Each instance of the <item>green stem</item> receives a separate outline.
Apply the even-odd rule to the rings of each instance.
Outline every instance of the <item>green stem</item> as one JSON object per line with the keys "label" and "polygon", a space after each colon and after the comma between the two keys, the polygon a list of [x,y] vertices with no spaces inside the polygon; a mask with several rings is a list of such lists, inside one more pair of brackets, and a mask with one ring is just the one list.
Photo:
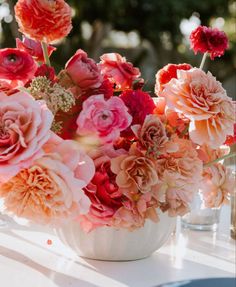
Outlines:
{"label": "green stem", "polygon": [[202,69],[203,69],[203,67],[205,63],[208,53],[206,52],[205,52],[202,58],[202,60],[199,68]]}
{"label": "green stem", "polygon": [[208,164],[204,164],[204,167],[208,167],[215,163],[216,163],[222,160],[236,156],[236,152],[232,152],[234,153],[230,153],[222,157],[216,159],[212,161],[207,163]]}
{"label": "green stem", "polygon": [[48,53],[47,44],[45,42],[41,42],[42,47],[43,51],[44,59],[46,65],[50,67],[51,66]]}

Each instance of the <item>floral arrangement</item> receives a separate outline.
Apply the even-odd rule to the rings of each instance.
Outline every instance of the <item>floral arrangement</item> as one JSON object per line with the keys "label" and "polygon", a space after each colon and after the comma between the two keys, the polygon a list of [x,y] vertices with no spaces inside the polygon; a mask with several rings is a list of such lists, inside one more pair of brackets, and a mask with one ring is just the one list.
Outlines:
{"label": "floral arrangement", "polygon": [[50,56],[56,49],[52,44],[66,36],[71,30],[71,10],[64,0],[18,0],[15,9],[15,15],[24,39],[16,39],[16,48],[0,49],[0,196],[4,203],[5,212],[25,218],[41,224],[57,224],[69,220],[77,220],[86,232],[101,226],[110,226],[132,230],[142,227],[147,219],[158,222],[158,212],[168,212],[169,216],[183,215],[189,211],[189,206],[194,195],[200,190],[205,200],[206,205],[212,207],[227,203],[233,182],[229,170],[219,161],[232,155],[228,146],[236,143],[234,103],[227,95],[220,82],[210,73],[203,70],[204,62],[208,54],[212,59],[223,55],[228,43],[226,35],[219,30],[201,26],[192,32],[190,39],[192,51],[204,54],[200,69],[187,64],[168,64],[156,73],[155,99],[144,88],[144,81],[141,77],[139,70],[118,53],[103,54],[98,64],[82,50],[77,51],[57,75],[50,63]]}

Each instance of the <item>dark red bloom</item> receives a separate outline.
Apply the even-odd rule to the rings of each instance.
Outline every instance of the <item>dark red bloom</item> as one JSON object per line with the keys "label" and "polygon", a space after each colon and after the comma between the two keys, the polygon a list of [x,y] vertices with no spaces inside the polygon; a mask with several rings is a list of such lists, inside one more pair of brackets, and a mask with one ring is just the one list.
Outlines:
{"label": "dark red bloom", "polygon": [[159,95],[159,93],[164,89],[164,85],[168,83],[172,78],[177,78],[177,70],[189,70],[193,67],[190,65],[185,63],[183,64],[169,64],[165,66],[157,72],[156,77],[155,92],[158,97]]}
{"label": "dark red bloom", "polygon": [[[147,114],[152,114],[155,108],[155,105],[153,100],[149,94],[140,90],[125,90],[120,96],[120,97],[128,108],[130,113],[133,118],[133,120],[131,124],[131,126],[135,124],[143,124]],[[134,135],[130,127],[129,128],[122,132],[121,131],[121,136],[133,137]]]}
{"label": "dark red bloom", "polygon": [[16,83],[19,81],[23,82],[23,84],[33,77],[35,72],[37,68],[37,66],[31,55],[30,55],[24,51],[20,50],[16,48],[7,48],[5,49],[1,49],[0,52],[0,78],[2,79],[9,80]]}
{"label": "dark red bloom", "polygon": [[216,28],[212,28],[204,26],[200,26],[193,30],[190,36],[191,48],[195,53],[196,55],[198,52],[203,53],[209,53],[212,60],[216,57],[219,57],[223,55],[225,51],[228,47],[228,39],[226,35],[223,31],[220,31]]}
{"label": "dark red bloom", "polygon": [[45,76],[45,77],[53,82],[54,82],[56,77],[54,68],[52,67],[50,67],[45,64],[44,64],[39,67],[38,68],[36,71],[34,76],[36,77],[41,76]]}
{"label": "dark red bloom", "polygon": [[[32,56],[36,61],[40,62],[44,62],[44,58],[41,42],[37,41],[35,41],[24,36],[22,42],[21,40],[17,38],[16,41],[16,45],[18,49],[23,50]],[[48,53],[49,57],[56,49],[56,48],[50,45],[47,46]]]}

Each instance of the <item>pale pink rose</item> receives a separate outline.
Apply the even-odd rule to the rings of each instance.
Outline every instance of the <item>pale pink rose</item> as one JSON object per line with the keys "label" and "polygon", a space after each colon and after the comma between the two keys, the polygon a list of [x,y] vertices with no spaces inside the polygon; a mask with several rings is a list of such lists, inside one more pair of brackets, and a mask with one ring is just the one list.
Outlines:
{"label": "pale pink rose", "polygon": [[51,133],[50,130],[53,119],[53,116],[51,112],[47,107],[44,101],[35,101],[28,93],[20,92],[7,97],[4,93],[0,93],[0,183],[5,182],[11,177],[15,175],[23,168],[29,167],[34,159],[42,154],[42,146],[46,143],[49,138]]}
{"label": "pale pink rose", "polygon": [[87,100],[83,102],[83,108],[77,120],[78,127],[77,132],[80,135],[92,134],[94,133],[105,143],[110,143],[118,139],[121,131],[125,130],[132,122],[132,118],[128,112],[128,109],[120,98],[116,97],[110,98],[109,100],[105,100],[103,95],[98,95],[94,96],[90,96]]}
{"label": "pale pink rose", "polygon": [[173,216],[179,214],[181,215],[188,210],[188,206],[193,198],[194,194],[198,191],[202,177],[202,162],[198,157],[197,151],[193,147],[191,141],[175,137],[174,141],[178,146],[178,151],[171,153],[171,154],[157,160],[157,167],[158,175],[161,181],[162,188],[161,189],[165,196],[164,200],[169,206],[169,214]]}
{"label": "pale pink rose", "polygon": [[0,195],[4,200],[4,204],[7,211],[21,217],[23,217],[38,223],[56,223],[68,219],[75,218],[81,213],[87,213],[90,203],[89,199],[85,196],[82,190],[92,178],[94,173],[94,168],[93,161],[79,149],[77,144],[72,141],[62,141],[56,145],[51,144],[47,147],[50,152],[35,160],[31,167],[22,170],[7,182],[1,185],[0,191]]}
{"label": "pale pink rose", "polygon": [[203,198],[205,206],[210,208],[215,207],[219,207],[224,204],[228,204],[229,202],[230,194],[232,193],[235,186],[235,178],[233,178],[231,170],[220,163],[217,163],[213,165],[204,169],[202,186],[201,191]]}
{"label": "pale pink rose", "polygon": [[161,93],[161,96],[165,97],[169,108],[181,113],[190,120],[189,133],[191,139],[194,142],[201,145],[205,143],[209,145],[212,148],[217,148],[225,142],[227,135],[233,135],[233,127],[235,114],[232,100],[227,95],[220,82],[215,79],[210,72],[206,73],[200,69],[194,68],[188,71],[180,70],[177,71],[177,79],[173,79],[165,85],[164,89]]}
{"label": "pale pink rose", "polygon": [[177,148],[178,150],[178,146],[170,141],[169,140],[166,133],[164,124],[161,121],[156,115],[147,115],[144,122],[142,126],[140,125],[135,125],[131,127],[133,132],[139,140],[140,145],[147,150],[148,155],[152,155],[152,156],[156,157],[163,153],[176,151]]}
{"label": "pale pink rose", "polygon": [[107,53],[109,54],[105,54],[100,57],[101,61],[99,65],[103,74],[108,77],[108,78],[111,82],[115,84],[115,88],[117,89],[121,89],[122,90],[132,88],[132,84],[134,80],[138,78],[140,76],[140,72],[138,68],[133,67],[132,63],[126,61],[125,57],[123,57],[119,54],[117,53]]}
{"label": "pale pink rose", "polygon": [[65,68],[67,73],[70,77],[75,85],[79,87],[81,89],[96,88],[100,87],[103,80],[100,70],[94,60],[90,58],[88,58],[87,53],[80,49],[75,53],[75,54],[66,64]]}

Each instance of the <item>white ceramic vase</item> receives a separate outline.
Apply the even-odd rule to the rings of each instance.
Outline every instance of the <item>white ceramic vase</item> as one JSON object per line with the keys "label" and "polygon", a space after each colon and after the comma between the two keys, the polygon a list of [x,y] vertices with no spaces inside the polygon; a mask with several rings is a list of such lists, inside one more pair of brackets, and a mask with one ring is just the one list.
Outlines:
{"label": "white ceramic vase", "polygon": [[157,224],[149,220],[146,220],[145,226],[134,231],[129,231],[125,229],[117,229],[110,227],[100,227],[86,234],[80,227],[79,222],[72,222],[56,229],[56,233],[63,243],[69,246],[80,256],[92,259],[114,261],[124,261],[141,259],[149,256],[163,245],[173,231],[176,223],[176,218],[169,217],[167,213],[159,213],[160,220]]}

